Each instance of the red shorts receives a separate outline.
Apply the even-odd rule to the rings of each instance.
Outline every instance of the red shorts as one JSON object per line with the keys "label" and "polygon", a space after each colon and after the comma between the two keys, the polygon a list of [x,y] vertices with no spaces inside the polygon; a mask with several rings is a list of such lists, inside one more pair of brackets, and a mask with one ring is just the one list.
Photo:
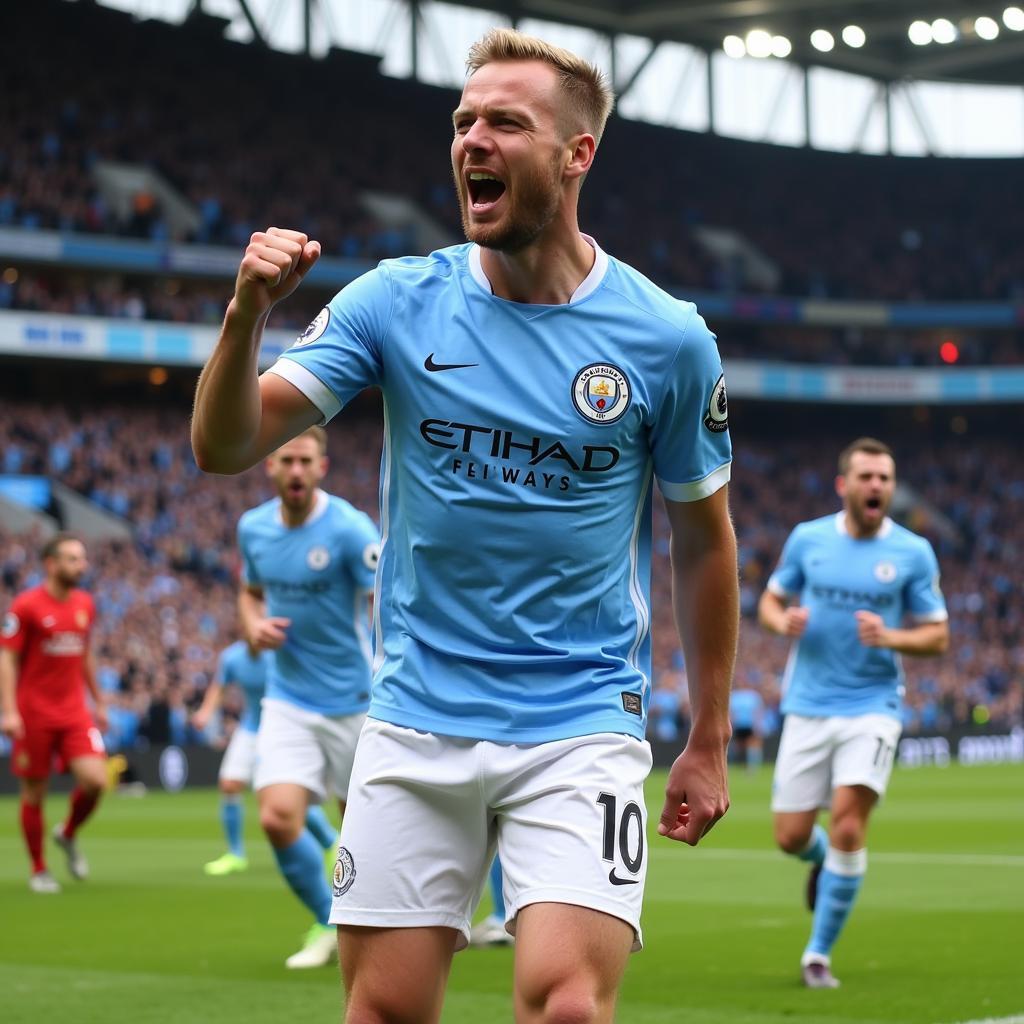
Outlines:
{"label": "red shorts", "polygon": [[87,714],[75,722],[60,726],[36,725],[30,720],[24,720],[24,735],[13,742],[11,757],[12,772],[15,776],[30,778],[48,778],[55,767],[58,772],[66,771],[72,760],[82,757],[96,757],[105,758],[106,754],[101,734]]}

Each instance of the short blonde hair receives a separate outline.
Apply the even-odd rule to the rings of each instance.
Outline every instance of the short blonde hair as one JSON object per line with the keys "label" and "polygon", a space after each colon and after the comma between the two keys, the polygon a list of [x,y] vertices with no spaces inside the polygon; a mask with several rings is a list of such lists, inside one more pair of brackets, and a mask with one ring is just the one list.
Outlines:
{"label": "short blonde hair", "polygon": [[470,48],[466,63],[469,75],[491,62],[533,60],[546,63],[557,71],[569,111],[574,114],[577,125],[594,136],[595,142],[599,144],[614,102],[614,96],[604,74],[599,69],[568,50],[508,28],[497,28],[490,31]]}

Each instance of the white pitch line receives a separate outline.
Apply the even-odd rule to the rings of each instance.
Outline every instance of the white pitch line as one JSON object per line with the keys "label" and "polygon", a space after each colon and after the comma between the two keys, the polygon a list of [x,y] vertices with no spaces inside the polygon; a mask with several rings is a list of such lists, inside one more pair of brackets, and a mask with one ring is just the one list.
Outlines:
{"label": "white pitch line", "polygon": [[[881,863],[922,865],[1024,868],[1024,855],[994,855],[963,853],[921,853],[873,851],[869,849],[870,862]],[[700,856],[712,859],[768,861],[785,857],[779,852],[768,849],[755,850],[702,847],[698,851]],[[657,858],[678,855],[676,851],[665,848],[654,848],[650,853]],[[1024,1017],[1019,1020],[1013,1019],[1013,1024],[1024,1024]],[[988,1022],[967,1022],[967,1024],[988,1024]]]}
{"label": "white pitch line", "polygon": [[1024,1015],[1015,1015],[1006,1017],[981,1019],[964,1022],[958,1022],[958,1024],[1024,1024]]}

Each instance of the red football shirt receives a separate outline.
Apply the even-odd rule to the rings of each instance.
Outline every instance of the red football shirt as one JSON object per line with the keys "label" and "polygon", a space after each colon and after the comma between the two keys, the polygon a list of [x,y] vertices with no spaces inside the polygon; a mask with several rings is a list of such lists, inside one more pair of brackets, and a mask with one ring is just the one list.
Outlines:
{"label": "red football shirt", "polygon": [[18,656],[17,703],[22,717],[32,724],[42,726],[59,726],[80,720],[86,707],[84,666],[95,613],[92,597],[84,590],[72,590],[64,601],[58,601],[41,584],[16,596],[3,620],[0,636],[0,645],[13,651]]}

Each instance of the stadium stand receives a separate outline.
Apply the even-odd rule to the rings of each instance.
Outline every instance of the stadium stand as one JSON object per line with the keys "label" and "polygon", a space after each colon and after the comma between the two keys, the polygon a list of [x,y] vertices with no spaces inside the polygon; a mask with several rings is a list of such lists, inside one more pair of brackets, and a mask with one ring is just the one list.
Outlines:
{"label": "stadium stand", "polygon": [[[252,230],[273,223],[303,227],[333,256],[363,261],[417,250],[417,225],[389,222],[367,195],[401,197],[454,241],[461,235],[446,166],[452,92],[380,76],[374,58],[335,51],[322,63],[223,41],[212,18],[176,28],[89,6],[43,0],[23,6],[7,28],[6,103],[0,106],[0,231],[77,234],[226,246],[239,255]],[[814,153],[696,135],[618,119],[583,194],[582,222],[608,249],[676,292],[761,293],[812,299],[1024,301],[1024,254],[1006,210],[1017,201],[1019,169],[1012,161],[920,161]],[[233,534],[238,514],[267,494],[259,470],[229,481],[198,474],[187,441],[187,371],[171,373],[176,397],[158,395],[138,368],[34,369],[7,359],[0,389],[0,474],[37,475],[62,483],[131,525],[133,539],[91,545],[104,685],[117,695],[113,746],[190,740],[186,710],[197,705],[219,649],[235,638]],[[968,432],[964,415],[917,406],[876,431],[896,441],[902,478],[914,488],[905,514],[937,545],[953,622],[954,653],[936,664],[909,664],[909,730],[931,730],[984,721],[1005,727],[1022,720],[1024,599],[1014,565],[1024,544],[1024,530],[1011,511],[1024,495],[1019,454],[996,413]],[[745,623],[738,674],[777,708],[785,645],[753,626],[754,604],[792,523],[834,509],[832,454],[876,416],[861,409],[840,416],[751,404],[735,424],[737,455],[733,500],[741,547]],[[1009,365],[1024,362],[1019,309],[1006,322],[965,327],[822,325],[762,316],[708,313],[726,359],[765,359],[838,366]],[[209,326],[219,322],[231,285],[224,273],[186,277],[23,258],[0,257],[0,309]],[[656,697],[651,732],[668,738],[686,727],[685,674],[670,618],[664,516],[658,512],[654,588]],[[376,517],[380,426],[372,398],[332,434],[329,486]],[[38,535],[0,528],[0,608],[37,574]],[[706,226],[737,232],[776,269],[770,286],[739,264],[714,258],[698,238]],[[333,290],[310,282],[273,317],[274,327],[301,328]],[[265,102],[238,113],[235,82],[259,78]],[[97,64],[79,44],[81,36],[102,32],[107,59]],[[291,86],[301,72],[306,93],[331,97],[330,105],[295,103]],[[138,170],[135,190],[117,186],[117,168]],[[71,377],[78,405],[65,401]],[[51,31],[58,10],[64,31]]]}

